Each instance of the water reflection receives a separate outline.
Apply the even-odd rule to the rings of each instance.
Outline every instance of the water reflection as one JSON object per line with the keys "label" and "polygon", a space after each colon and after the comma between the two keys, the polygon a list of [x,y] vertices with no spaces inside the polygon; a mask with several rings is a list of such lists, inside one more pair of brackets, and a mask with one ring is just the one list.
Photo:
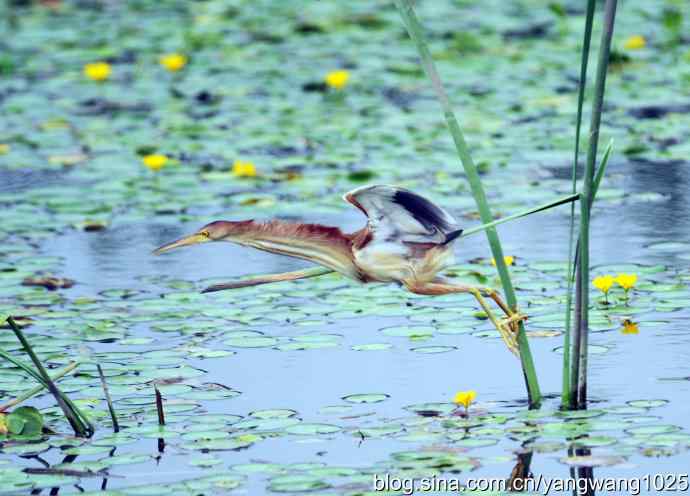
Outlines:
{"label": "water reflection", "polygon": [[517,460],[515,465],[512,470],[507,483],[507,489],[510,491],[522,492],[528,487],[530,483],[533,484],[534,478],[531,472],[531,464],[533,455],[532,451],[529,450],[517,453]]}
{"label": "water reflection", "polygon": [[[593,484],[594,480],[594,469],[590,466],[583,465],[581,466],[574,466],[570,468],[570,478],[575,481],[576,488],[572,491],[573,496],[593,496],[595,493]],[[591,450],[588,448],[578,448],[570,447],[568,450],[568,454],[570,458],[575,457],[587,457],[591,456]]]}

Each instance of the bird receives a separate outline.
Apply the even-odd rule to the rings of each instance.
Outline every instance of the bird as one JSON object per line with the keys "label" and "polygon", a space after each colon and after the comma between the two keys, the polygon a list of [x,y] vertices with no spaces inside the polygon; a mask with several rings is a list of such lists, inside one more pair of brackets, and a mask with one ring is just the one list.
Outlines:
{"label": "bird", "polygon": [[[468,293],[473,295],[501,336],[510,351],[519,356],[517,340],[518,322],[527,318],[516,310],[509,308],[495,289],[456,284],[440,277],[439,273],[453,263],[454,245],[463,231],[453,216],[430,200],[405,188],[386,184],[363,186],[346,193],[342,198],[361,211],[367,218],[366,226],[352,233],[344,233],[340,228],[318,224],[272,220],[263,221],[249,220],[235,221],[217,220],[207,224],[192,234],[158,247],[153,253],[157,255],[177,248],[209,242],[223,241],[305,260],[318,264],[323,268],[260,276],[245,280],[214,285],[201,292],[209,292],[268,283],[300,279],[335,272],[360,283],[395,283],[413,293],[421,295],[442,295],[454,293]],[[496,317],[484,297],[491,298],[506,316],[501,319]]]}

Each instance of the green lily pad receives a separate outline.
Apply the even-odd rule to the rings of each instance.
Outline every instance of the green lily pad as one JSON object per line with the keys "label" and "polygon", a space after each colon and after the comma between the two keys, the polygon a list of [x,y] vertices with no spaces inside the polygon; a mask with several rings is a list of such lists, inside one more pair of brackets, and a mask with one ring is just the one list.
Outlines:
{"label": "green lily pad", "polygon": [[354,394],[345,396],[340,398],[351,403],[378,403],[384,401],[390,397],[390,395],[382,393],[369,393],[365,394]]}
{"label": "green lily pad", "polygon": [[300,423],[285,428],[285,432],[289,434],[308,435],[326,435],[335,433],[340,431],[342,429],[335,425],[319,423]]}
{"label": "green lily pad", "polygon": [[271,491],[281,493],[296,493],[311,492],[319,490],[327,489],[332,486],[320,478],[314,476],[294,474],[275,477],[270,480],[268,488]]}

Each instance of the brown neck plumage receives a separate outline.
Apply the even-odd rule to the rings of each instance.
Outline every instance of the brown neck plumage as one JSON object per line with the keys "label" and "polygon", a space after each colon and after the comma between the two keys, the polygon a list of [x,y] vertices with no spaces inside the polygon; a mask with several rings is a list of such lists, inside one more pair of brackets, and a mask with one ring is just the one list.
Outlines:
{"label": "brown neck plumage", "polygon": [[353,244],[362,242],[362,230],[351,235],[343,233],[339,228],[314,224],[295,223],[277,220],[262,222],[248,220],[239,222],[223,221],[217,221],[212,224],[214,234],[212,239],[227,241],[246,246],[250,246],[261,250],[308,260],[334,270],[354,279],[360,279],[357,268],[354,263],[352,254]]}

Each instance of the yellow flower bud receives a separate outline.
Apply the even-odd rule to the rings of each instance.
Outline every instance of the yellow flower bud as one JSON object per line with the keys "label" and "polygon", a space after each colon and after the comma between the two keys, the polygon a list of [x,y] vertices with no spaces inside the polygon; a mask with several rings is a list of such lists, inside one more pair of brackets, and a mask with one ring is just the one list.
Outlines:
{"label": "yellow flower bud", "polygon": [[257,176],[257,171],[255,166],[252,162],[248,161],[244,161],[237,159],[233,164],[232,170],[232,174],[236,177],[253,177]]}
{"label": "yellow flower bud", "polygon": [[463,391],[457,392],[454,398],[453,402],[458,405],[462,405],[467,410],[473,402],[476,397],[476,391],[472,390],[467,391]]}
{"label": "yellow flower bud", "polygon": [[158,154],[150,154],[143,157],[142,160],[143,163],[146,167],[155,172],[161,169],[166,165],[168,161],[168,157],[166,155]]}
{"label": "yellow flower bud", "polygon": [[638,50],[644,48],[646,45],[646,39],[641,35],[633,35],[626,39],[623,45],[625,49],[630,50]]}
{"label": "yellow flower bud", "polygon": [[349,78],[349,72],[346,70],[337,70],[328,73],[325,77],[325,81],[328,86],[337,90],[343,89],[347,85]]}
{"label": "yellow flower bud", "polygon": [[182,69],[187,64],[188,58],[183,54],[175,53],[171,53],[160,57],[159,62],[163,66],[168,70],[172,72],[176,72]]}
{"label": "yellow flower bud", "polygon": [[111,65],[106,62],[96,62],[85,64],[83,71],[85,76],[95,81],[103,81],[107,79],[110,75],[112,71]]}

